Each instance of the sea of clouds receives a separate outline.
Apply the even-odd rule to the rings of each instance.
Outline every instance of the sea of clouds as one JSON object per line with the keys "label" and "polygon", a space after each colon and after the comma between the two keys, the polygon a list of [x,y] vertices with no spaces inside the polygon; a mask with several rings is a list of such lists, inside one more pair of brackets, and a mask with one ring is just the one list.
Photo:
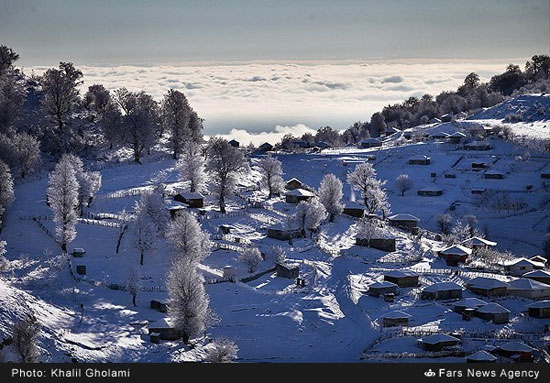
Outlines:
{"label": "sea of clouds", "polygon": [[[485,81],[495,74],[503,72],[509,62],[521,64],[526,60],[500,60],[496,61],[465,61],[445,62],[425,61],[409,62],[405,61],[360,63],[313,64],[251,63],[245,64],[221,65],[155,66],[146,67],[134,66],[100,67],[94,66],[77,66],[84,74],[83,93],[89,85],[99,83],[111,90],[124,87],[132,91],[144,90],[160,101],[168,89],[177,89],[185,93],[192,106],[204,120],[205,134],[210,135],[221,135],[228,138],[235,138],[245,145],[252,141],[256,145],[266,142],[276,143],[286,132],[300,135],[326,125],[338,130],[344,129],[357,121],[368,121],[371,115],[386,105],[400,102],[411,96],[421,96],[426,93],[435,95],[444,90],[456,90],[468,73],[475,71]],[[39,75],[46,67],[25,68]]]}

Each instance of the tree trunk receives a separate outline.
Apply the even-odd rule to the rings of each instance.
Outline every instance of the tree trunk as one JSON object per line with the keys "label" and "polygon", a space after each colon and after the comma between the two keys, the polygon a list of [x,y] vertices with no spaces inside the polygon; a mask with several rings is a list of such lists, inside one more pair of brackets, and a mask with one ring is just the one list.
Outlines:
{"label": "tree trunk", "polygon": [[136,300],[136,298],[137,294],[133,294],[132,298],[132,302],[134,307],[137,307]]}
{"label": "tree trunk", "polygon": [[64,254],[65,253],[66,255],[67,251],[67,245],[66,243],[62,243],[61,246],[61,248]]}
{"label": "tree trunk", "polygon": [[144,265],[144,251],[141,251],[140,254],[140,265]]}
{"label": "tree trunk", "polygon": [[190,337],[187,333],[183,332],[182,339],[182,341],[186,344],[190,343],[189,342],[189,339]]}

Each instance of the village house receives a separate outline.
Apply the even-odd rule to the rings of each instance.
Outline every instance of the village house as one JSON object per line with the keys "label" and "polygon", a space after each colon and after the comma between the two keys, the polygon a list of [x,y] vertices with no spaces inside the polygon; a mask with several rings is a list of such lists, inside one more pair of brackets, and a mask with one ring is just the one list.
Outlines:
{"label": "village house", "polygon": [[471,168],[475,170],[478,169],[483,169],[487,168],[487,163],[485,162],[471,162]]}
{"label": "village house", "polygon": [[72,252],[71,253],[72,256],[75,257],[79,258],[80,257],[84,257],[86,253],[86,251],[82,248],[74,248]]}
{"label": "village house", "polygon": [[392,252],[396,250],[396,238],[384,238],[380,237],[367,239],[368,238],[362,238],[358,236],[355,243],[359,246],[366,246],[383,251]]}
{"label": "village house", "polygon": [[475,236],[467,239],[462,242],[462,245],[469,247],[473,250],[477,250],[481,248],[495,247],[498,244],[496,243],[480,237]]}
{"label": "village house", "polygon": [[418,196],[439,196],[443,195],[443,189],[440,188],[435,186],[427,186],[417,191]]}
{"label": "village house", "polygon": [[509,322],[509,318],[510,310],[509,310],[497,303],[493,302],[481,307],[476,310],[475,314],[480,318],[488,321],[492,321],[495,324],[504,324]]}
{"label": "village house", "polygon": [[272,144],[265,142],[267,143],[264,143],[258,147],[258,150],[262,152],[266,152],[274,150],[273,149],[273,145],[270,145]]}
{"label": "village house", "polygon": [[237,149],[240,145],[240,144],[237,140],[233,139],[229,141],[229,144],[233,147],[237,147]]}
{"label": "village house", "polygon": [[465,310],[469,309],[474,310],[474,311],[483,306],[487,304],[488,303],[484,301],[477,298],[466,298],[454,303],[453,307],[453,311],[457,313],[462,314]]}
{"label": "village house", "polygon": [[350,201],[345,201],[343,204],[343,214],[348,215],[354,217],[360,218],[364,216],[366,210],[365,206],[356,202]]}
{"label": "village house", "polygon": [[303,182],[296,178],[293,178],[286,182],[285,187],[287,190],[291,190],[303,188],[305,186],[303,183]]}
{"label": "village house", "polygon": [[376,138],[368,138],[370,139],[365,139],[360,141],[358,144],[359,148],[363,148],[380,147],[382,146],[382,142],[380,139]]}
{"label": "village house", "polygon": [[443,115],[439,117],[440,118],[442,122],[452,122],[454,120],[454,116],[453,113],[447,113]]}
{"label": "village house", "polygon": [[297,188],[299,189],[294,189],[289,191],[285,193],[285,201],[288,203],[298,203],[302,201],[308,201],[315,196],[314,195],[313,193],[307,190]]}
{"label": "village house", "polygon": [[391,226],[410,228],[417,228],[418,226],[418,222],[421,220],[413,215],[405,213],[399,213],[388,217],[388,220]]}
{"label": "village house", "polygon": [[498,358],[484,350],[480,350],[466,357],[466,362],[469,363],[496,363],[497,359]]}
{"label": "village house", "polygon": [[297,265],[293,264],[277,262],[275,268],[277,277],[281,277],[291,279],[295,279],[299,277],[299,268]]}
{"label": "village house", "polygon": [[389,293],[394,294],[396,294],[398,286],[395,284],[387,281],[383,281],[381,282],[376,282],[368,286],[368,295],[378,297],[382,295],[389,294]]}
{"label": "village house", "polygon": [[504,267],[505,271],[513,275],[517,276],[521,276],[526,273],[534,270],[535,269],[543,269],[545,265],[523,257],[506,263],[505,262]]}
{"label": "village house", "polygon": [[495,350],[497,354],[505,357],[514,359],[518,361],[528,362],[532,362],[534,357],[534,353],[535,349],[529,346],[522,342],[508,342],[499,345]]}
{"label": "village house", "polygon": [[415,287],[419,285],[419,275],[413,271],[403,270],[393,270],[395,271],[384,272],[384,280],[395,284],[400,287]]}
{"label": "village house", "polygon": [[459,285],[453,282],[437,282],[425,288],[424,289],[421,294],[421,299],[428,300],[437,300],[458,299],[462,298],[462,286]]}
{"label": "village house", "polygon": [[304,233],[302,229],[293,227],[291,228],[285,225],[281,224],[275,224],[267,229],[267,235],[268,237],[280,240],[289,240],[295,238],[299,238],[304,236]]}
{"label": "village house", "polygon": [[153,334],[158,334],[158,339],[165,340],[177,340],[183,337],[183,333],[179,330],[175,329],[167,318],[164,318],[160,320],[150,323],[148,327],[149,335],[153,336]]}
{"label": "village house", "polygon": [[445,334],[436,334],[425,337],[418,340],[419,347],[427,351],[437,352],[447,348],[456,346],[460,344],[461,340],[453,336]]}
{"label": "village house", "polygon": [[234,281],[236,277],[236,272],[234,267],[230,265],[225,265],[222,270],[223,274],[223,278],[225,278]]}
{"label": "village house", "polygon": [[546,266],[548,260],[544,257],[540,255],[536,255],[529,258],[532,261],[540,263]]}
{"label": "village house", "polygon": [[509,282],[508,293],[515,296],[534,299],[550,298],[550,285],[545,284],[531,279],[525,278],[521,278]]}
{"label": "village house", "polygon": [[399,310],[395,310],[382,316],[382,327],[387,327],[408,326],[409,324],[409,318],[411,318],[411,315],[405,312]]}
{"label": "village house", "polygon": [[165,206],[170,215],[171,219],[175,219],[179,216],[186,210],[187,210],[187,205],[184,204],[180,202],[173,200],[167,200],[169,201],[165,201]]}
{"label": "village house", "polygon": [[454,144],[459,144],[466,138],[466,134],[465,134],[461,132],[455,132],[451,134],[450,134],[448,138],[449,141]]}
{"label": "village house", "polygon": [[545,284],[550,285],[550,272],[542,270],[534,270],[532,271],[524,274],[523,277],[526,278],[532,279]]}
{"label": "village house", "polygon": [[438,252],[444,258],[448,266],[449,265],[455,266],[461,263],[465,263],[472,252],[472,250],[466,247],[459,245],[453,245]]}
{"label": "village house", "polygon": [[473,141],[465,144],[464,143],[463,148],[467,150],[477,150],[481,151],[490,150],[491,148],[489,144],[487,142],[483,141]]}
{"label": "village house", "polygon": [[315,147],[321,149],[326,149],[331,148],[331,145],[323,141],[317,141],[312,144],[312,147]]}
{"label": "village house", "polygon": [[471,280],[466,283],[466,287],[473,292],[485,296],[503,296],[508,294],[508,283],[492,278],[478,277]]}
{"label": "village house", "polygon": [[441,119],[440,119],[436,117],[432,117],[428,122],[428,123],[433,124],[437,124],[442,122]]}
{"label": "village house", "polygon": [[410,157],[408,161],[409,164],[412,165],[429,165],[431,161],[430,157],[429,157],[425,155],[415,155],[417,156]]}
{"label": "village house", "polygon": [[482,195],[486,193],[486,189],[484,188],[475,188],[471,189],[471,194],[476,195]]}
{"label": "village house", "polygon": [[180,191],[174,196],[174,200],[180,202],[187,204],[189,208],[202,208],[204,205],[204,197],[201,193],[195,192],[190,192]]}
{"label": "village house", "polygon": [[450,135],[449,133],[443,132],[438,132],[434,133],[429,137],[433,140],[447,140]]}
{"label": "village house", "polygon": [[530,317],[539,318],[550,318],[550,300],[542,300],[544,301],[540,301],[527,305],[528,310],[528,314]]}

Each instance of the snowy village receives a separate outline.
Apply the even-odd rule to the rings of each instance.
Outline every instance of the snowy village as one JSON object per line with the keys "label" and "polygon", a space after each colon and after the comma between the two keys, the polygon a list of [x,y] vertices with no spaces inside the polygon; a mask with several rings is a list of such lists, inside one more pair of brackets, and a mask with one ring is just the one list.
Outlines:
{"label": "snowy village", "polygon": [[186,89],[165,88],[161,98],[151,96],[148,89],[137,90],[105,83],[85,83],[86,71],[69,61],[33,72],[20,66],[17,46],[0,45],[0,363],[165,363],[192,362],[225,363],[550,363],[550,56],[543,53],[501,68],[501,73],[481,78],[473,69],[460,79],[460,87],[408,98],[387,106],[342,130],[323,125],[312,133],[288,134],[259,144],[206,132],[204,119]]}

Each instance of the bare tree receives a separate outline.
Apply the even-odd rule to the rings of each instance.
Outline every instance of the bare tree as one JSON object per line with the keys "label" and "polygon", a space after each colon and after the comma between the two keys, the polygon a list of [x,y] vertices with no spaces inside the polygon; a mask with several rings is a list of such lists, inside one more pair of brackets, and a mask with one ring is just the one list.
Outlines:
{"label": "bare tree", "polygon": [[164,97],[162,104],[162,111],[163,123],[170,133],[169,139],[170,145],[173,151],[173,158],[176,159],[181,154],[185,140],[189,140],[191,138],[191,134],[189,126],[191,110],[187,99],[183,93],[177,90],[170,89]]}
{"label": "bare tree", "polygon": [[60,137],[65,133],[64,129],[76,107],[79,101],[79,94],[78,87],[82,82],[83,73],[79,70],[75,68],[73,64],[69,62],[61,62],[58,69],[52,68],[48,69],[41,78],[43,96],[41,102],[41,106],[44,113],[51,121],[56,123],[58,130],[58,134]]}
{"label": "bare tree", "polygon": [[214,192],[218,199],[219,206],[222,213],[226,213],[225,204],[226,198],[231,195],[235,186],[235,178],[238,174],[248,170],[248,166],[240,150],[230,145],[226,140],[219,138],[212,138],[209,143],[208,148],[208,156],[207,169],[210,173],[215,187]]}
{"label": "bare tree", "polygon": [[168,231],[167,237],[170,242],[177,260],[195,264],[199,262],[209,255],[211,244],[207,234],[203,232],[196,218],[188,212],[183,212],[183,214],[177,217],[171,224]]}
{"label": "bare tree", "polygon": [[261,170],[263,177],[263,184],[267,187],[268,191],[268,199],[270,199],[273,195],[281,192],[284,186],[284,182],[282,176],[283,173],[282,168],[282,163],[277,159],[272,157],[271,153],[268,153],[266,157],[259,161],[259,166]]}
{"label": "bare tree", "polygon": [[41,330],[41,326],[35,316],[30,314],[14,324],[12,330],[13,346],[17,353],[20,357],[20,361],[24,363],[37,363],[40,353],[38,346],[38,337]]}
{"label": "bare tree", "polygon": [[452,219],[451,215],[447,214],[440,214],[436,217],[436,221],[440,229],[443,234],[449,234],[452,223]]}
{"label": "bare tree", "polygon": [[258,248],[252,247],[248,247],[241,250],[239,257],[240,261],[244,263],[247,266],[249,274],[250,273],[254,272],[261,263],[263,259],[260,252]]}
{"label": "bare tree", "polygon": [[170,298],[168,311],[174,327],[183,333],[183,342],[188,343],[190,337],[203,332],[208,325],[211,314],[209,308],[209,299],[204,287],[202,276],[198,274],[194,263],[176,261],[172,266],[168,276],[167,283],[168,293]]}
{"label": "bare tree", "polygon": [[76,173],[69,156],[63,156],[56,165],[54,171],[50,174],[47,194],[50,207],[54,214],[54,221],[56,224],[56,236],[58,241],[61,245],[63,252],[67,253],[67,246],[76,236],[76,227],[77,217],[75,209],[78,207],[78,195],[79,185],[76,177]]}
{"label": "bare tree", "polygon": [[343,196],[343,186],[341,181],[333,174],[326,174],[322,179],[318,193],[320,202],[324,206],[326,210],[329,214],[329,221],[333,222],[336,216],[342,213],[343,209],[342,203],[340,202]]}
{"label": "bare tree", "polygon": [[203,362],[212,363],[231,363],[237,358],[238,348],[236,344],[232,341],[226,338],[220,338],[215,340],[209,349]]}
{"label": "bare tree", "polygon": [[155,242],[157,234],[157,228],[148,215],[142,212],[137,215],[133,221],[133,243],[135,248],[139,251],[140,257],[140,265],[144,265],[144,254],[154,249]]}
{"label": "bare tree", "polygon": [[395,180],[395,185],[397,189],[401,194],[403,197],[406,191],[411,189],[413,184],[413,183],[409,176],[405,174],[400,174]]}
{"label": "bare tree", "polygon": [[141,273],[137,267],[133,267],[129,271],[125,281],[125,285],[126,289],[132,296],[132,303],[135,308],[137,305],[136,301],[137,295],[139,291],[141,283]]}
{"label": "bare tree", "polygon": [[205,159],[202,153],[200,144],[199,144],[192,140],[188,140],[183,144],[182,151],[182,158],[178,161],[176,166],[179,172],[181,180],[189,183],[189,192],[201,192],[204,190],[207,178],[205,168]]}

